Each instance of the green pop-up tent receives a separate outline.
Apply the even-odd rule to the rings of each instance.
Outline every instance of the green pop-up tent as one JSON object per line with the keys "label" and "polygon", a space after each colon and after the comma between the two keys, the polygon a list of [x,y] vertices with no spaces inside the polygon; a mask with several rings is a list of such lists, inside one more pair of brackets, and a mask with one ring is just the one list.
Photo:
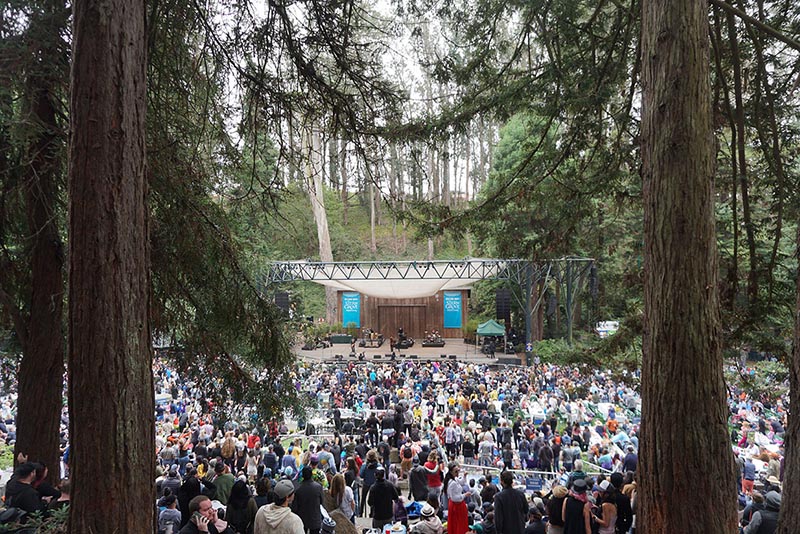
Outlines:
{"label": "green pop-up tent", "polygon": [[[501,353],[505,352],[506,338],[506,331],[504,326],[494,320],[489,320],[479,325],[476,331],[477,336],[503,336],[503,347],[500,349]],[[480,345],[479,341],[478,345]]]}
{"label": "green pop-up tent", "polygon": [[494,320],[490,320],[483,323],[479,324],[476,333],[481,336],[504,336],[506,332],[505,327],[501,324]]}

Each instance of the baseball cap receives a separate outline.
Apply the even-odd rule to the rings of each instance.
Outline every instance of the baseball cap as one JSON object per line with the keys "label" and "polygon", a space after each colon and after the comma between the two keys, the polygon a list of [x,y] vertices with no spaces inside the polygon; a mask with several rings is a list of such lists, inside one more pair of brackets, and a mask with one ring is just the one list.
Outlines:
{"label": "baseball cap", "polygon": [[294,485],[291,481],[283,479],[279,481],[276,485],[274,489],[275,494],[279,499],[283,499],[294,493],[295,490]]}

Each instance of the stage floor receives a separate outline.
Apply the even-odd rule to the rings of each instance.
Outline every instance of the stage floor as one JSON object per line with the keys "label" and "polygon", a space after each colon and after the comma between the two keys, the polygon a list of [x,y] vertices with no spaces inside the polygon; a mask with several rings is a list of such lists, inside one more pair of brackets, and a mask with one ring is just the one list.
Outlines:
{"label": "stage floor", "polygon": [[[507,360],[515,360],[516,364],[521,362],[518,355],[506,355],[497,353],[495,358],[490,358],[480,352],[479,348],[474,345],[466,344],[460,339],[445,339],[445,347],[422,347],[418,341],[412,348],[401,350],[395,350],[396,361],[403,361],[413,355],[417,356],[417,360],[430,360],[435,361],[451,359],[451,355],[455,355],[455,360],[464,362],[487,363],[511,363]],[[350,349],[350,344],[335,344],[331,347],[323,349],[307,350],[302,350],[300,344],[293,347],[293,351],[302,359],[308,361],[337,361],[336,355],[342,355],[342,361],[358,361],[358,359],[349,357]],[[381,348],[362,348],[356,347],[356,354],[365,353],[365,361],[390,361],[388,355],[390,353],[388,341]],[[380,355],[380,359],[376,359],[375,355]]]}

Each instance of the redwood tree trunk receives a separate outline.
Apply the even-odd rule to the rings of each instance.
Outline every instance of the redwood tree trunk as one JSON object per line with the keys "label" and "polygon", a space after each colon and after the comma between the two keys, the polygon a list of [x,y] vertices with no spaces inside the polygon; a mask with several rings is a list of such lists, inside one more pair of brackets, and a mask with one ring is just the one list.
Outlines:
{"label": "redwood tree trunk", "polygon": [[[794,317],[794,335],[791,359],[789,363],[790,395],[790,410],[785,437],[785,458],[782,494],[782,503],[777,534],[795,534],[800,523],[800,506],[796,505],[800,498],[800,451],[800,416],[796,407],[800,405],[800,269],[797,273],[796,302]],[[800,255],[800,225],[798,225],[796,240],[797,251]]]}
{"label": "redwood tree trunk", "polygon": [[26,193],[26,209],[32,246],[30,259],[31,279],[31,295],[28,331],[18,375],[17,438],[15,446],[15,459],[20,451],[31,460],[43,463],[49,467],[49,479],[54,482],[59,478],[59,433],[62,403],[64,365],[63,306],[64,291],[63,272],[64,257],[58,226],[57,208],[59,168],[57,125],[52,93],[44,76],[33,74],[27,82],[27,100],[30,107],[30,119],[37,133],[29,154],[30,171]]}
{"label": "redwood tree trunk", "polygon": [[145,4],[143,0],[76,0],[73,4],[73,61],[71,79],[71,126],[69,182],[69,277],[69,341],[68,352],[72,485],[69,529],[75,533],[105,532],[152,533],[154,526],[154,410],[151,348],[148,318],[149,279],[148,225],[146,207],[145,152]]}
{"label": "redwood tree trunk", "polygon": [[[727,534],[736,530],[736,493],[733,458],[727,434],[727,411],[722,370],[718,284],[718,263],[715,238],[713,184],[715,157],[710,104],[708,21],[708,3],[701,0],[646,0],[642,8],[642,46],[643,84],[642,144],[645,228],[645,329],[643,342],[642,415],[637,531],[649,533],[700,532],[708,534]],[[691,424],[677,424],[681,416],[688,416]],[[697,498],[697,488],[703,488],[702,498]]]}

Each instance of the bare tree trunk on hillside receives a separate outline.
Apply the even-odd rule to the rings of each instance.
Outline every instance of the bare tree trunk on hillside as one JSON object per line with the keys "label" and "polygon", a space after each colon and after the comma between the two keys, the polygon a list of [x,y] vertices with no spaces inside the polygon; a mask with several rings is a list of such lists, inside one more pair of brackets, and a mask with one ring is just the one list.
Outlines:
{"label": "bare tree trunk on hillside", "polygon": [[[107,0],[101,3],[88,0],[73,1],[73,44],[71,82],[71,131],[69,177],[69,346],[68,353],[72,491],[69,521],[70,533],[119,532],[149,534],[154,531],[154,448],[154,398],[151,343],[148,314],[150,294],[146,168],[145,161],[146,57],[145,1]],[[98,496],[105,496],[102,506],[98,506]]]}
{"label": "bare tree trunk on hillside", "polygon": [[376,222],[375,195],[374,189],[375,189],[374,183],[371,180],[368,185],[370,216],[370,249],[373,254],[377,251],[375,230]]}
{"label": "bare tree trunk on hillside", "polygon": [[341,186],[341,199],[343,207],[343,225],[347,227],[348,219],[348,180],[347,157],[347,141],[342,138],[341,143],[339,159],[340,166]]}
{"label": "bare tree trunk on hillside", "polygon": [[[305,172],[306,183],[317,231],[319,246],[320,262],[333,262],[333,257],[324,198],[324,178],[322,170],[322,150],[320,135],[312,123],[304,136],[306,148],[303,152],[306,159]],[[336,321],[337,296],[335,289],[326,286],[325,292],[326,296],[326,320],[329,325]]]}
{"label": "bare tree trunk on hillside", "polygon": [[[715,153],[710,104],[708,3],[696,0],[650,0],[642,4],[641,50],[643,99],[641,137],[645,235],[645,333],[643,339],[642,416],[637,530],[651,534],[685,531],[724,534],[736,531],[736,492],[733,457],[728,437],[726,396],[722,365],[713,185]],[[674,425],[675,413],[693,413],[693,425]],[[704,487],[703,500],[693,497],[693,488]]]}

